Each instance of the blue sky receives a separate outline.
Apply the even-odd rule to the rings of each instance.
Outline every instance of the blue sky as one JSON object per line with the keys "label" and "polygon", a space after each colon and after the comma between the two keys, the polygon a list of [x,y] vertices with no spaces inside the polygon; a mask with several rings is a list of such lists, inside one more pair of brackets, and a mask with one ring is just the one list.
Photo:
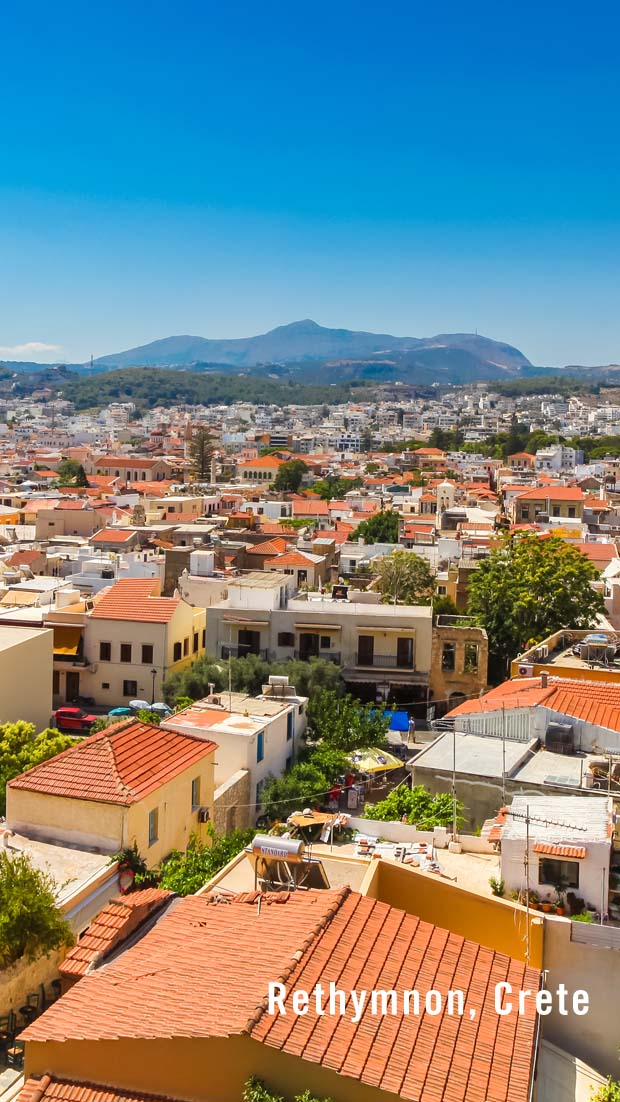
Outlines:
{"label": "blue sky", "polygon": [[516,344],[537,364],[620,362],[620,72],[616,58],[620,16],[613,3],[455,3],[280,3],[142,2],[94,4],[33,2],[3,10],[0,133],[0,357],[83,360],[179,332],[218,337],[249,335],[306,316],[322,324],[417,335],[474,330]]}

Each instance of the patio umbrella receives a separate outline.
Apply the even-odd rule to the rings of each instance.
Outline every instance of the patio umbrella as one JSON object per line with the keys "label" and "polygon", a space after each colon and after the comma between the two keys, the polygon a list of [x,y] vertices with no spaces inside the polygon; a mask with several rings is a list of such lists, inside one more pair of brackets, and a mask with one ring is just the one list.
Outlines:
{"label": "patio umbrella", "polygon": [[395,769],[399,769],[403,767],[403,762],[390,753],[386,751],[374,748],[353,752],[348,759],[353,767],[359,772],[369,773],[382,772]]}
{"label": "patio umbrella", "polygon": [[127,707],[119,707],[111,710],[108,714],[113,717],[122,716],[128,716],[132,714],[131,709]]}
{"label": "patio umbrella", "polygon": [[168,705],[163,702],[157,702],[150,706],[150,710],[159,714],[163,716],[167,716],[172,714],[172,709]]}
{"label": "patio umbrella", "polygon": [[142,700],[134,700],[129,702],[129,708],[136,711],[145,709],[150,710],[151,706],[148,701]]}

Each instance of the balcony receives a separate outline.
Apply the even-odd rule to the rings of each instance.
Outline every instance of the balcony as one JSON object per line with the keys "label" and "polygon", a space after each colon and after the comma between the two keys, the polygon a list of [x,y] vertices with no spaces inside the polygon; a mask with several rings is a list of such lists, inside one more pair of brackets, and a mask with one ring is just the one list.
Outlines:
{"label": "balcony", "polygon": [[309,660],[313,658],[321,658],[341,666],[341,652],[330,650],[321,650],[315,654],[311,654],[298,650],[294,650],[294,658],[298,660]]}
{"label": "balcony", "polygon": [[415,664],[413,658],[407,660],[394,655],[382,655],[378,654],[368,655],[360,655],[359,652],[356,656],[355,666],[366,668],[393,669],[415,671]]}
{"label": "balcony", "polygon": [[227,644],[220,644],[220,657],[224,660],[231,658],[242,658],[251,654],[267,661],[269,654],[267,648],[260,648],[256,647],[251,644]]}

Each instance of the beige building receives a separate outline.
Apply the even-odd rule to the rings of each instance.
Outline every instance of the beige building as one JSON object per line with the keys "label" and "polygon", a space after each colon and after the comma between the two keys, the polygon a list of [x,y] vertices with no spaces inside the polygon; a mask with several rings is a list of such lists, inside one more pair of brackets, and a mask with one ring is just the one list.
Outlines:
{"label": "beige building", "polygon": [[88,737],[68,750],[14,778],[7,786],[7,823],[10,829],[33,838],[111,854],[135,845],[150,867],[154,867],[173,849],[185,850],[191,834],[200,833],[213,805],[215,743],[129,719]]}
{"label": "beige building", "polygon": [[52,709],[52,686],[53,632],[44,628],[0,624],[0,723],[21,720],[33,723],[39,732],[50,725]]}
{"label": "beige building", "polygon": [[[369,700],[380,699],[414,704],[462,693],[466,684],[469,692],[477,692],[486,685],[487,659],[486,634],[480,629],[452,627],[446,643],[457,642],[454,670],[436,668],[432,607],[380,604],[379,594],[342,587],[334,589],[335,596],[308,594],[295,596],[295,578],[283,573],[258,572],[229,581],[227,599],[210,606],[207,618],[207,652],[221,658],[254,653],[273,660],[320,657],[333,661],[342,668],[345,681],[359,696]],[[473,646],[477,639],[477,669],[473,670],[472,649],[466,675],[464,649],[466,642]]]}
{"label": "beige building", "polygon": [[37,509],[35,524],[36,540],[41,541],[49,540],[59,536],[76,536],[88,539],[96,532],[105,526],[105,517],[92,508],[88,502],[78,499],[68,499],[60,502],[50,509]]}
{"label": "beige building", "polygon": [[97,705],[111,708],[126,704],[130,699],[161,700],[163,683],[170,674],[182,669],[205,652],[205,608],[193,608],[178,596],[162,597],[160,579],[121,579],[93,598],[81,599],[76,591],[74,602],[50,612],[45,621],[54,628],[54,703],[74,700],[79,696],[92,697]]}

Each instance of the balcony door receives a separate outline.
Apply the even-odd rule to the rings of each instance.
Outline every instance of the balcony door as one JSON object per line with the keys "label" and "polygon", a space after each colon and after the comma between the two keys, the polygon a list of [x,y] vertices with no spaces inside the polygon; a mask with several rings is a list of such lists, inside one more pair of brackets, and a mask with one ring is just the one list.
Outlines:
{"label": "balcony door", "polygon": [[413,638],[399,637],[397,640],[397,667],[409,669],[413,668]]}
{"label": "balcony door", "polygon": [[238,650],[239,656],[250,654],[258,655],[260,652],[260,632],[244,629],[239,631],[238,636]]}
{"label": "balcony door", "polygon": [[301,659],[306,660],[312,658],[319,657],[319,635],[314,633],[301,633],[300,638],[299,653]]}
{"label": "balcony door", "polygon": [[359,635],[358,640],[358,665],[365,666],[372,666],[374,661],[374,636]]}

